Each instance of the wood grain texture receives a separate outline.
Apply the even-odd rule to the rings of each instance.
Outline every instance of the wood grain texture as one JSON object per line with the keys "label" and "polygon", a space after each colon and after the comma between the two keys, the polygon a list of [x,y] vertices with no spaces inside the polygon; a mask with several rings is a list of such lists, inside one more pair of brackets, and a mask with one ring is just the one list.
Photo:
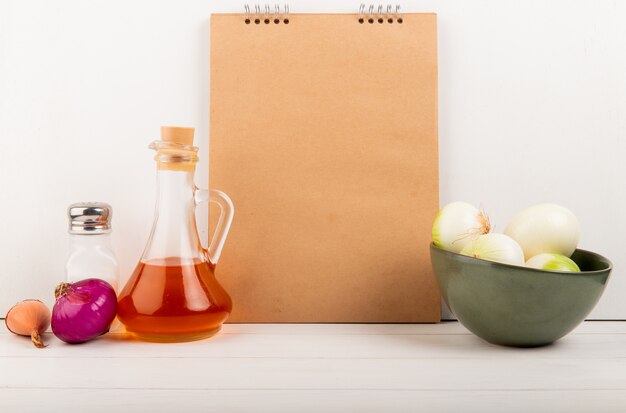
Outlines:
{"label": "wood grain texture", "polygon": [[164,345],[125,340],[123,334],[111,334],[84,345],[66,345],[47,333],[48,348],[41,350],[33,348],[28,339],[11,335],[3,327],[0,332],[0,410],[13,412],[70,409],[77,405],[94,412],[108,412],[115,407],[140,412],[165,412],[173,409],[208,412],[333,412],[356,411],[370,412],[431,410],[436,411],[493,412],[499,411],[520,412],[620,412],[626,410],[626,322],[587,322],[553,346],[533,349],[515,349],[489,345],[471,334],[456,322],[437,325],[274,325],[228,325],[213,339],[193,343]]}
{"label": "wood grain texture", "polygon": [[344,413],[348,411],[356,411],[365,413],[398,412],[413,413],[417,411],[480,413],[498,412],[519,413],[538,412],[587,413],[597,411],[605,413],[622,413],[626,404],[626,392],[622,391],[537,391],[406,391],[397,390],[383,391],[359,390],[284,390],[268,391],[246,390],[180,390],[158,389],[151,390],[109,389],[105,390],[81,389],[0,389],[0,405],[7,407],[12,412],[33,411],[57,411],[74,408],[78,405],[89,407],[89,411],[108,413],[113,409],[124,411],[157,413],[161,412],[170,413],[175,405],[177,411],[210,413],[237,412],[281,412]]}

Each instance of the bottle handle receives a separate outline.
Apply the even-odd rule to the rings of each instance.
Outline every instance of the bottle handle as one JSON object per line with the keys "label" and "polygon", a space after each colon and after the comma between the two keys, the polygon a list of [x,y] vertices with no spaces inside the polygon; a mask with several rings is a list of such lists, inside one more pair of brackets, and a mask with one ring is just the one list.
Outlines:
{"label": "bottle handle", "polygon": [[234,206],[230,198],[224,192],[217,190],[196,189],[194,198],[196,205],[207,202],[214,203],[220,207],[220,215],[214,232],[211,238],[208,249],[205,250],[211,263],[215,265],[219,259],[234,216]]}

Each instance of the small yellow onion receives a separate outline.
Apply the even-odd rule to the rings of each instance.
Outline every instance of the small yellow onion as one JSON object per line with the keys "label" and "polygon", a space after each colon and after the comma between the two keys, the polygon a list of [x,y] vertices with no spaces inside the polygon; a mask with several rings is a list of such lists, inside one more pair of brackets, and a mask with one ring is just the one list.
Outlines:
{"label": "small yellow onion", "polygon": [[45,347],[41,335],[50,326],[51,318],[51,312],[43,302],[33,299],[28,299],[20,302],[13,306],[6,314],[5,322],[8,330],[16,335],[30,336],[33,343],[37,348],[41,348]]}

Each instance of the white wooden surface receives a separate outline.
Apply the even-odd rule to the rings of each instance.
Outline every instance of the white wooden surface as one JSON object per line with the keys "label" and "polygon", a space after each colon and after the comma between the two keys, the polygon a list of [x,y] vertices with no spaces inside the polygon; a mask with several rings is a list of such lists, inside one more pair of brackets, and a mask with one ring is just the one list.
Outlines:
{"label": "white wooden surface", "polygon": [[[130,275],[144,247],[150,229],[154,199],[154,164],[147,144],[157,136],[160,124],[195,125],[201,160],[198,184],[207,185],[209,126],[209,13],[242,12],[244,0],[1,0],[0,5],[0,186],[2,190],[0,250],[4,252],[0,283],[0,315],[21,298],[40,298],[52,305],[54,286],[62,280],[67,244],[65,209],[70,203],[83,200],[109,201],[114,207],[114,237],[124,279]],[[439,76],[440,184],[442,204],[456,199],[483,204],[500,231],[515,212],[531,203],[551,201],[570,206],[580,219],[582,227],[581,246],[604,254],[616,261],[615,276],[591,318],[626,318],[623,235],[626,231],[626,188],[624,184],[626,144],[626,2],[611,0],[399,0],[403,11],[439,13]],[[291,12],[356,12],[360,1],[313,0],[290,0]],[[281,44],[268,44],[268,53]]]}
{"label": "white wooden surface", "polygon": [[434,325],[227,325],[214,339],[184,344],[156,344],[125,340],[121,334],[110,334],[85,345],[66,345],[47,333],[48,348],[40,350],[32,347],[28,340],[8,333],[3,325],[0,335],[0,412],[59,411],[110,412],[114,410],[140,412],[386,412],[390,411],[409,412],[620,412],[626,411],[626,322],[587,322],[570,335],[552,346],[533,349],[514,349],[490,345],[472,335],[456,322]]}

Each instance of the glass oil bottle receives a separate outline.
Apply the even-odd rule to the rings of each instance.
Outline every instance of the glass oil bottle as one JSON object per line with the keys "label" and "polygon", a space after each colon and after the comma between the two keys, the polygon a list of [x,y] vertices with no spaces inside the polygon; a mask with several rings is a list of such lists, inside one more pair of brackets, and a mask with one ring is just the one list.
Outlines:
{"label": "glass oil bottle", "polygon": [[[118,301],[118,316],[128,332],[140,339],[159,342],[191,341],[209,337],[215,334],[230,314],[232,307],[231,298],[215,278],[215,266],[218,260],[233,218],[233,205],[228,196],[220,191],[198,189],[194,183],[194,173],[198,160],[197,147],[193,146],[193,128],[161,127],[161,141],[154,141],[149,148],[156,150],[157,176],[157,201],[152,230],[143,254],[134,272],[120,294]],[[208,250],[203,248],[197,230],[195,212],[197,204],[209,201],[220,206],[221,214]]]}

